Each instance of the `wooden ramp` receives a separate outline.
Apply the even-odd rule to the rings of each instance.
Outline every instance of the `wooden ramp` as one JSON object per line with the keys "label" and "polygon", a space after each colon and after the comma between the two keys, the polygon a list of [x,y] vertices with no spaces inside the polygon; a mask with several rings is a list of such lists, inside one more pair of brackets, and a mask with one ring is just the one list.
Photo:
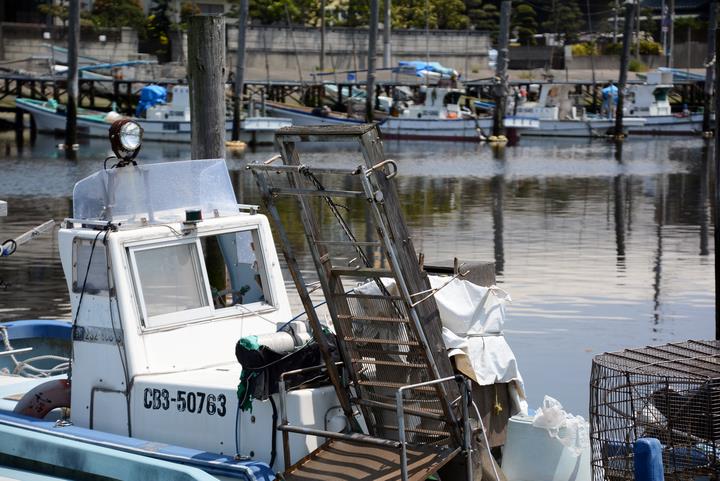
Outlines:
{"label": "wooden ramp", "polygon": [[[288,469],[284,475],[285,481],[396,481],[401,479],[400,455],[398,451],[376,446],[371,446],[340,440],[330,440],[321,447]],[[408,480],[413,481],[420,481],[435,473],[461,450],[441,449],[430,446],[408,447]]]}

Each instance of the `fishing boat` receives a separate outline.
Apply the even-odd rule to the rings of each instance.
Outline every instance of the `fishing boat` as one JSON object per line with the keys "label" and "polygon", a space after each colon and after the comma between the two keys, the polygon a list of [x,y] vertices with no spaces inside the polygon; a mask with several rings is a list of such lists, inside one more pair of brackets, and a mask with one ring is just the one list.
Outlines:
{"label": "fishing boat", "polygon": [[[421,268],[415,260],[402,269],[333,263],[328,275],[371,280],[347,292],[332,294],[324,282],[325,302],[362,302],[349,314],[333,314],[333,322],[370,323],[337,337],[321,326],[273,199],[280,195],[298,195],[329,203],[333,197],[361,197],[386,229],[405,229],[399,213],[391,180],[397,173],[395,162],[383,158],[377,126],[283,129],[279,142],[285,155],[283,166],[268,162],[252,165],[269,218],[259,213],[257,206],[237,205],[225,162],[220,159],[136,165],[143,129],[133,121],[119,120],[111,128],[116,164],[77,182],[73,191],[73,216],[63,221],[57,240],[73,313],[72,320],[17,321],[0,325],[0,460],[30,460],[84,473],[106,475],[113,466],[119,479],[132,479],[128,473],[173,472],[194,476],[161,479],[235,479],[272,481],[282,468],[286,479],[372,479],[380,471],[390,480],[418,479],[468,458],[468,441],[449,441],[416,420],[419,414],[437,422],[443,411],[423,410],[432,399],[408,391],[436,392],[431,386],[446,383],[462,387],[466,376],[487,378],[491,391],[498,381],[522,404],[522,385],[515,359],[502,336],[503,296],[460,279],[471,272],[456,263],[447,276],[433,276],[432,288],[407,299],[408,272]],[[419,362],[426,339],[417,332],[439,335],[440,323],[415,324],[415,312],[436,302],[455,313],[456,330],[465,330],[458,288],[476,290],[471,312],[484,312],[475,341],[465,340],[479,350],[493,345],[494,363],[461,368],[461,374],[416,384],[428,364]],[[509,422],[508,441],[517,456],[502,467],[521,476],[528,470],[527,456],[517,455],[529,439],[547,462],[532,464],[535,473],[541,465],[551,479],[560,464],[579,481],[590,479],[588,459],[570,455],[523,413]],[[367,164],[351,170],[292,165],[294,142],[314,140],[335,141],[360,136]],[[271,223],[281,242],[285,262],[304,305],[306,321],[293,316],[271,230]],[[395,241],[378,229],[387,256],[403,262],[416,256],[408,239]],[[397,429],[406,430],[386,416],[396,412],[395,388],[407,391],[397,405],[407,422],[407,438],[398,439]],[[348,230],[349,242],[315,239],[312,250],[341,245],[369,248],[377,242],[357,242]],[[362,354],[357,363],[375,368],[357,373],[355,365],[336,377],[336,360]],[[333,470],[307,477],[315,461],[327,463],[332,452],[340,456]],[[324,188],[317,174],[338,176],[346,189]],[[276,172],[306,180],[284,189]],[[397,335],[402,361],[396,362],[387,337]],[[446,429],[470,429],[467,412]],[[360,396],[349,405],[345,403],[350,378]],[[362,182],[363,191],[347,191],[353,180]],[[460,343],[453,348],[455,356],[467,355]],[[385,421],[390,424],[382,435],[378,428]],[[331,252],[316,259],[327,264]],[[448,361],[444,350],[432,355]],[[442,398],[453,406],[459,399]],[[382,382],[380,374],[397,380]]]}
{"label": "fishing boat", "polygon": [[[464,141],[476,142],[486,140],[489,136],[492,129],[492,116],[478,117],[459,102],[465,93],[460,89],[441,87],[428,87],[422,91],[417,101],[401,107],[396,107],[395,115],[386,116],[378,121],[385,139],[419,140]],[[268,102],[268,112],[272,115],[282,115],[292,119],[294,125],[358,125],[364,123],[363,120],[344,114],[333,112],[328,109],[290,106]],[[505,120],[505,126],[520,132],[535,129],[539,126],[538,120],[528,116],[507,116]]]}
{"label": "fishing boat", "polygon": [[686,111],[672,114],[669,98],[669,94],[673,87],[673,71],[660,71],[647,73],[644,83],[629,84],[627,88],[627,94],[625,99],[627,116],[631,118],[642,117],[646,119],[645,125],[630,125],[628,131],[633,134],[660,135],[690,135],[702,133],[703,114]]}
{"label": "fishing boat", "polygon": [[[526,131],[524,135],[533,136],[562,137],[605,137],[609,132],[614,130],[615,120],[610,115],[602,116],[588,114],[583,107],[579,105],[579,99],[575,92],[574,85],[568,84],[539,84],[536,100],[525,100],[526,97],[512,98],[513,104],[510,108],[517,116],[537,119],[539,123],[538,128]],[[647,120],[643,117],[634,117],[624,116],[623,121],[623,127],[626,134],[631,128],[643,126]]]}
{"label": "fishing boat", "polygon": [[[165,102],[165,95],[147,95],[153,98],[144,109],[131,118],[143,127],[145,140],[169,142],[191,142],[191,128],[189,98],[189,87],[185,85],[175,85],[169,93],[170,101]],[[15,103],[17,107],[31,114],[39,132],[61,134],[65,132],[66,114],[65,106],[57,103],[54,99],[43,101],[25,98],[16,98]],[[272,144],[275,130],[292,124],[291,119],[254,116],[241,119],[241,140],[263,144]],[[106,138],[109,126],[116,120],[123,116],[114,111],[104,112],[89,109],[79,108],[77,118],[78,135]],[[154,92],[165,89],[158,86],[144,87],[141,93],[141,102],[145,92]],[[228,136],[232,129],[232,119],[225,122]]]}

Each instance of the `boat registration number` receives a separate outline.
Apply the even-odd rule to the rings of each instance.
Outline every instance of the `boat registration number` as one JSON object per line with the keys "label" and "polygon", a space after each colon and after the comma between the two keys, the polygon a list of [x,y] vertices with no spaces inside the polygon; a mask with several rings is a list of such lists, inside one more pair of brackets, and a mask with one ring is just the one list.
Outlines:
{"label": "boat registration number", "polygon": [[143,396],[143,404],[146,409],[159,410],[166,410],[175,409],[180,412],[198,413],[197,414],[205,413],[222,417],[226,415],[227,410],[226,406],[227,400],[225,394],[209,394],[199,391],[188,391],[178,390],[174,392],[172,398],[170,391],[166,389],[152,388],[145,388]]}

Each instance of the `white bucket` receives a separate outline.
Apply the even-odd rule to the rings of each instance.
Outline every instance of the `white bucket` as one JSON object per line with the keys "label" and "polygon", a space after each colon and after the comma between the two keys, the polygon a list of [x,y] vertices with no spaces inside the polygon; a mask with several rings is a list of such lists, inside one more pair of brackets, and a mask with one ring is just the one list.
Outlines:
{"label": "white bucket", "polygon": [[580,456],[574,456],[571,451],[558,440],[549,436],[548,431],[541,428],[537,428],[532,425],[533,416],[519,414],[510,418],[508,426],[506,443],[503,450],[502,469],[509,481],[591,481],[591,475],[589,439],[588,445],[582,452]]}

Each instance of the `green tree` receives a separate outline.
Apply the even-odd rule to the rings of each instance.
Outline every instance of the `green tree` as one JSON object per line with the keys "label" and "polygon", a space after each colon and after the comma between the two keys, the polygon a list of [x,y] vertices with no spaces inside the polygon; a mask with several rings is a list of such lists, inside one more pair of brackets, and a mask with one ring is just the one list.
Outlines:
{"label": "green tree", "polygon": [[66,25],[69,15],[69,9],[67,1],[61,0],[57,3],[55,3],[51,0],[49,0],[49,3],[40,5],[38,7],[38,11],[43,15],[49,16],[49,17],[60,20],[63,25]]}
{"label": "green tree", "polygon": [[138,0],[94,0],[93,7],[91,13],[91,19],[94,24],[99,27],[131,27],[135,29],[140,33],[145,29],[146,17]]}
{"label": "green tree", "polygon": [[584,25],[583,14],[578,4],[577,0],[551,0],[549,6],[546,0],[545,5],[551,7],[545,10],[548,14],[541,24],[542,31],[546,33],[554,33],[558,41],[562,40],[565,45],[577,42],[579,33]]}
{"label": "green tree", "polygon": [[533,6],[527,3],[520,3],[512,10],[511,26],[512,31],[517,33],[518,38],[521,45],[535,45],[536,43],[534,36],[537,32],[538,25],[537,18],[537,14]]}
{"label": "green tree", "polygon": [[496,40],[499,30],[499,9],[495,4],[487,2],[479,5],[480,2],[470,2],[467,7],[467,14],[471,23],[476,29],[489,32],[494,40]]}
{"label": "green tree", "polygon": [[432,8],[436,13],[436,28],[445,29],[452,29],[459,30],[468,28],[470,21],[466,13],[465,3],[461,0],[434,0],[432,3]]}
{"label": "green tree", "polygon": [[154,0],[154,3],[149,12],[146,25],[147,38],[150,43],[150,48],[158,57],[161,62],[169,61],[171,56],[171,47],[170,43],[171,33],[177,27],[171,19],[173,12],[169,2],[172,0]]}
{"label": "green tree", "polygon": [[[287,25],[289,16],[291,25],[306,25],[315,26],[319,25],[320,13],[320,2],[317,0],[256,0],[249,3],[249,16],[252,21],[265,25]],[[226,16],[235,18],[239,17],[239,0],[235,0]]]}

